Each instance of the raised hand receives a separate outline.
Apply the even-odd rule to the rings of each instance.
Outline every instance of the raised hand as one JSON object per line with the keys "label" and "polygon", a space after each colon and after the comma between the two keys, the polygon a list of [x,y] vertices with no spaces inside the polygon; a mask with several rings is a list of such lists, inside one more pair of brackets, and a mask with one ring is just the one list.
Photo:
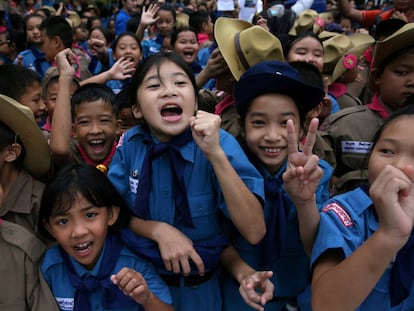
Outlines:
{"label": "raised hand", "polygon": [[142,11],[141,19],[140,23],[144,26],[147,26],[152,24],[156,22],[159,18],[156,14],[158,12],[159,8],[158,4],[150,4],[147,10],[144,6],[143,8]]}
{"label": "raised hand", "polygon": [[287,127],[288,151],[288,164],[286,170],[283,175],[284,185],[286,190],[294,202],[306,202],[314,199],[315,192],[323,173],[322,169],[318,166],[319,159],[316,155],[312,154],[312,150],[315,143],[318,124],[318,119],[315,118],[311,120],[302,153],[298,149],[297,135],[292,120],[288,120]]}

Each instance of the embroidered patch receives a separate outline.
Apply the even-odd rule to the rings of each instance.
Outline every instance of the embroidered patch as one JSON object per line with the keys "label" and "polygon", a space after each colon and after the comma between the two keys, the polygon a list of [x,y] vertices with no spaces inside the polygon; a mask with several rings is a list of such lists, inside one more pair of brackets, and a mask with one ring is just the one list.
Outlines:
{"label": "embroidered patch", "polygon": [[72,311],[74,307],[74,298],[67,298],[55,297],[57,303],[60,309],[61,310],[65,310]]}
{"label": "embroidered patch", "polygon": [[346,227],[352,226],[352,220],[348,213],[338,204],[336,202],[332,202],[326,206],[322,209],[322,213],[323,212],[333,211],[339,218]]}
{"label": "embroidered patch", "polygon": [[371,142],[357,141],[342,141],[342,152],[357,153],[365,154],[370,152],[372,148],[373,143]]}

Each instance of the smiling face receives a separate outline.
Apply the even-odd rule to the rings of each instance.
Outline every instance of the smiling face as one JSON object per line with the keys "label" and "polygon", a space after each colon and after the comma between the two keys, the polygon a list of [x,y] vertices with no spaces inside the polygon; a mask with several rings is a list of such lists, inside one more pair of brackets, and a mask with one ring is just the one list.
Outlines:
{"label": "smiling face", "polygon": [[129,35],[125,35],[119,39],[114,50],[113,54],[115,59],[119,59],[123,57],[130,59],[133,63],[135,67],[137,66],[142,56],[142,53],[139,45],[136,39],[133,37]]}
{"label": "smiling face", "polygon": [[324,51],[322,46],[318,40],[314,38],[310,37],[306,37],[294,43],[293,44],[288,52],[287,59],[288,62],[301,61],[305,62],[310,63],[316,66],[320,72],[322,72],[324,63],[323,59],[324,55]]}
{"label": "smiling face", "polygon": [[26,27],[26,36],[27,42],[32,43],[38,45],[40,45],[42,42],[41,32],[39,28],[41,23],[42,23],[42,18],[38,16],[33,16],[27,20]]}
{"label": "smiling face", "polygon": [[177,36],[177,39],[174,45],[174,50],[183,58],[186,63],[191,64],[195,62],[197,58],[199,47],[196,34],[192,31],[188,30],[189,31],[184,31],[180,32]]}
{"label": "smiling face", "polygon": [[107,157],[111,150],[115,141],[117,129],[115,117],[113,113],[111,104],[100,99],[96,100],[96,101],[81,103],[75,107],[75,114],[73,128],[76,138],[79,144],[83,149],[91,160],[98,163],[103,161]]}
{"label": "smiling face", "polygon": [[172,61],[165,61],[159,65],[159,72],[156,65],[152,66],[145,75],[142,82],[137,91],[137,96],[138,104],[133,106],[133,110],[135,118],[143,118],[154,136],[160,141],[165,142],[182,133],[189,125],[190,118],[194,115],[196,108],[196,97],[194,89],[190,79],[184,70]]}
{"label": "smiling face", "polygon": [[386,165],[391,165],[401,170],[407,165],[414,165],[414,137],[412,134],[414,130],[414,115],[405,115],[393,120],[383,131],[375,145],[370,156],[368,168],[369,181],[371,185]]}
{"label": "smiling face", "polygon": [[57,241],[66,253],[85,267],[91,271],[98,260],[104,246],[105,240],[107,234],[108,226],[114,225],[119,213],[119,207],[97,207],[85,199],[82,195],[78,194],[72,205],[69,209],[58,213],[55,210],[44,225],[49,232]]}
{"label": "smiling face", "polygon": [[25,91],[22,95],[19,100],[20,103],[30,108],[34,115],[35,120],[37,124],[41,124],[45,119],[47,115],[47,109],[41,95],[41,86],[39,82],[34,82],[33,85],[27,87]]}
{"label": "smiling face", "polygon": [[300,121],[299,112],[295,103],[290,97],[280,94],[267,94],[256,97],[250,104],[245,119],[243,133],[247,146],[249,149],[265,167],[269,173],[273,175],[277,173],[287,158],[288,153],[287,142],[287,120],[291,119],[295,125],[295,130],[299,138],[300,128]]}

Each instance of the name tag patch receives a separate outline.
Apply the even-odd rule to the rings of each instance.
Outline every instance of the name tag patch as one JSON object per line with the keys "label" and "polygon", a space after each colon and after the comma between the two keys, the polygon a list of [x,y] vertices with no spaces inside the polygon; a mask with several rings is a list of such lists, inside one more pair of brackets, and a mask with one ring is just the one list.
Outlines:
{"label": "name tag patch", "polygon": [[63,310],[72,311],[74,307],[74,298],[67,298],[55,297],[55,298],[60,309],[61,310]]}
{"label": "name tag patch", "polygon": [[338,204],[336,202],[332,202],[326,206],[322,209],[322,213],[323,212],[333,211],[339,218],[343,224],[343,225],[347,227],[352,226],[352,220],[348,213]]}
{"label": "name tag patch", "polygon": [[357,153],[363,154],[368,153],[371,151],[373,143],[372,142],[356,141],[342,141],[342,152]]}

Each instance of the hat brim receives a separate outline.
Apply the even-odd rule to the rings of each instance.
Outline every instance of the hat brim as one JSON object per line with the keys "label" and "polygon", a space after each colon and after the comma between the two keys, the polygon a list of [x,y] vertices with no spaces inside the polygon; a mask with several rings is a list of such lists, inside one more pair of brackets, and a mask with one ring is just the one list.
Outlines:
{"label": "hat brim", "polygon": [[414,46],[414,23],[408,23],[401,28],[383,41],[379,41],[376,45],[371,68],[379,68],[385,59],[400,50],[407,47]]}
{"label": "hat brim", "polygon": [[234,38],[235,34],[239,32],[249,28],[253,26],[252,24],[247,22],[243,20],[231,18],[221,17],[216,20],[214,27],[214,32],[215,38],[221,54],[234,77],[240,77],[241,73],[236,69],[242,67],[238,62],[237,52],[235,46],[234,42]]}
{"label": "hat brim", "polygon": [[23,164],[26,170],[32,175],[38,177],[45,175],[50,170],[51,158],[49,148],[46,140],[39,127],[35,122],[33,117],[29,117],[33,112],[26,106],[22,105],[10,97],[0,94],[0,120],[19,136],[24,146],[26,154]]}
{"label": "hat brim", "polygon": [[346,68],[343,66],[343,62],[346,55],[352,54],[356,56],[357,60],[360,58],[365,51],[367,49],[373,45],[373,42],[369,43],[366,43],[352,48],[343,55],[341,57],[336,64],[332,74],[331,81],[332,82],[334,82],[346,72]]}
{"label": "hat brim", "polygon": [[272,74],[263,74],[261,77],[260,82],[257,81],[257,77],[254,76],[240,80],[236,86],[235,92],[235,96],[237,100],[237,110],[240,116],[245,115],[249,103],[255,98],[262,95],[275,93],[286,95],[294,99],[296,103],[302,107],[305,113],[309,112],[321,102],[325,95],[324,90],[293,79],[282,75]]}

